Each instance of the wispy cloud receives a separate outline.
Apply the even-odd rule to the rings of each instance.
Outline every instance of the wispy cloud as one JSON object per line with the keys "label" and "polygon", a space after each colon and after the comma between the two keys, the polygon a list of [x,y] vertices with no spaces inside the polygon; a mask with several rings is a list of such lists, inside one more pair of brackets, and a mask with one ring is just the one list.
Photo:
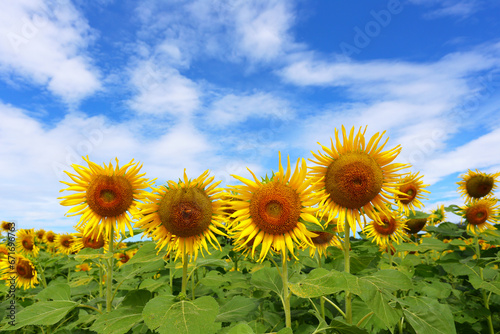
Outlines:
{"label": "wispy cloud", "polygon": [[44,87],[67,103],[73,104],[101,89],[100,74],[93,64],[86,47],[94,40],[94,33],[85,19],[69,1],[54,1],[50,2],[39,0],[33,1],[3,1],[0,5],[0,35],[4,38],[0,38],[0,73],[16,81],[26,81],[31,84],[40,85]]}
{"label": "wispy cloud", "polygon": [[478,11],[482,9],[482,0],[463,0],[459,1],[453,0],[410,0],[410,2],[419,5],[424,5],[431,9],[423,16],[429,19],[433,19],[446,16],[451,16],[461,18],[466,18],[472,15]]}

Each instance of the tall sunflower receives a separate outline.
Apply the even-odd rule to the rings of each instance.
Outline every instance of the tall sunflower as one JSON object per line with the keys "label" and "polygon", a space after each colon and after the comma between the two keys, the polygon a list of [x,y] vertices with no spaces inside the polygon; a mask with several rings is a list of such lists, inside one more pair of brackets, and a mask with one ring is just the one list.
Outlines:
{"label": "tall sunflower", "polygon": [[90,161],[88,157],[84,158],[89,168],[77,165],[72,165],[77,174],[66,173],[75,183],[60,181],[70,187],[60,190],[76,191],[77,193],[60,197],[62,206],[75,206],[67,212],[67,216],[82,215],[76,227],[83,227],[86,235],[90,230],[100,235],[104,233],[107,239],[111,239],[111,227],[113,227],[117,235],[121,233],[125,234],[125,226],[133,234],[130,222],[137,213],[136,207],[140,200],[144,200],[145,188],[150,187],[150,181],[141,177],[146,174],[139,174],[142,166],[132,160],[126,165],[119,167],[118,159],[116,159],[116,168],[112,164],[100,166]]}
{"label": "tall sunflower", "polygon": [[178,182],[168,181],[168,185],[154,188],[154,193],[149,193],[145,196],[149,202],[139,204],[140,212],[143,218],[135,223],[136,227],[145,229],[145,235],[150,235],[157,243],[158,252],[167,246],[167,254],[176,251],[176,260],[180,254],[185,261],[184,254],[191,255],[191,259],[196,259],[200,250],[203,256],[203,250],[208,251],[207,239],[214,248],[220,249],[220,245],[215,235],[226,235],[219,229],[224,229],[222,222],[224,215],[221,198],[221,188],[216,188],[221,181],[212,184],[214,177],[208,178],[209,173],[208,169],[197,178],[189,180],[184,169],[184,179]]}
{"label": "tall sunflower", "polygon": [[231,175],[244,184],[239,186],[230,186],[235,193],[234,197],[240,200],[230,202],[231,206],[235,211],[232,215],[234,219],[231,229],[232,236],[239,245],[243,246],[252,241],[252,258],[258,245],[262,245],[258,261],[263,261],[271,248],[276,251],[283,254],[288,250],[294,258],[294,243],[298,245],[304,243],[314,248],[311,238],[316,236],[316,233],[308,231],[303,221],[314,223],[321,226],[314,214],[319,210],[316,206],[318,201],[310,186],[311,181],[306,179],[307,166],[304,159],[298,159],[295,171],[291,174],[290,162],[289,157],[286,173],[283,168],[279,154],[279,172],[269,181],[259,181],[253,172],[249,170],[253,176],[254,181],[235,175]]}
{"label": "tall sunflower", "polygon": [[118,253],[117,253],[114,255],[117,260],[117,266],[120,267],[126,263],[137,253],[137,249],[133,249],[131,250],[126,251]]}
{"label": "tall sunflower", "polygon": [[456,183],[459,185],[458,190],[465,199],[467,203],[493,194],[493,190],[497,189],[498,177],[500,176],[500,172],[490,174],[481,172],[476,169],[476,171],[468,170],[468,173],[461,175],[462,180]]}
{"label": "tall sunflower", "polygon": [[2,279],[5,280],[7,285],[10,285],[10,280],[12,275],[15,274],[16,278],[16,287],[25,289],[32,288],[39,283],[37,277],[37,272],[34,266],[31,261],[20,254],[13,255],[15,260],[13,264],[6,261],[0,261],[0,273],[2,273]]}
{"label": "tall sunflower", "polygon": [[73,243],[75,239],[76,238],[72,235],[68,233],[63,233],[65,234],[58,234],[55,239],[54,245],[57,250],[57,253],[69,255],[69,254],[73,253]]}
{"label": "tall sunflower", "polygon": [[467,230],[473,234],[477,234],[483,232],[483,231],[492,227],[492,225],[498,221],[499,207],[500,206],[496,205],[497,201],[496,199],[489,198],[485,198],[468,203],[463,207],[459,208],[461,209],[462,217],[466,219],[467,223]]}
{"label": "tall sunflower", "polygon": [[56,235],[54,232],[49,230],[44,235],[43,239],[46,245],[49,246],[53,246],[55,241]]}
{"label": "tall sunflower", "polygon": [[8,259],[9,251],[4,243],[0,244],[0,262]]}
{"label": "tall sunflower", "polygon": [[406,227],[401,217],[398,213],[393,213],[393,215],[380,214],[380,221],[373,221],[365,227],[364,231],[369,238],[373,238],[377,245],[384,247],[390,244],[391,240],[399,244],[404,237],[404,231]]}
{"label": "tall sunflower", "polygon": [[0,230],[3,232],[12,232],[12,222],[2,221],[0,226]]}
{"label": "tall sunflower", "polygon": [[356,134],[353,126],[348,136],[343,125],[342,132],[343,144],[339,137],[339,131],[335,128],[335,145],[331,138],[331,147],[321,145],[324,152],[312,153],[318,161],[310,160],[318,165],[310,168],[310,175],[313,185],[313,189],[321,199],[320,206],[326,210],[322,212],[329,212],[327,220],[329,221],[336,217],[341,223],[346,220],[354,233],[357,221],[361,227],[361,215],[365,213],[374,220],[378,219],[377,210],[390,216],[390,212],[386,205],[390,199],[396,199],[395,195],[403,194],[397,188],[401,176],[398,172],[410,166],[406,164],[392,163],[402,149],[399,145],[387,151],[382,151],[389,138],[380,147],[378,144],[386,132],[374,134],[366,144],[365,137],[366,127],[362,132],[360,128]]}
{"label": "tall sunflower", "polygon": [[16,249],[21,253],[27,255],[31,255],[35,257],[37,256],[39,251],[39,247],[35,243],[35,234],[34,229],[21,229],[17,231]]}
{"label": "tall sunflower", "polygon": [[419,172],[415,173],[416,174],[411,173],[399,181],[399,185],[398,189],[402,194],[396,195],[396,202],[401,211],[406,215],[409,215],[410,211],[414,212],[415,207],[422,209],[421,199],[427,199],[423,193],[430,193],[429,191],[423,188],[430,186],[427,184],[424,185],[422,179],[424,175],[418,176]]}
{"label": "tall sunflower", "polygon": [[41,243],[43,242],[45,233],[46,233],[44,229],[40,229],[36,231],[35,234],[36,239],[37,243]]}
{"label": "tall sunflower", "polygon": [[438,206],[438,208],[432,211],[431,210],[431,214],[428,218],[429,220],[428,222],[430,226],[433,226],[442,222],[446,219],[446,215],[444,207],[444,205],[440,205],[442,206]]}
{"label": "tall sunflower", "polygon": [[81,249],[86,248],[99,249],[104,248],[107,252],[108,248],[108,240],[103,234],[97,235],[98,234],[91,231],[86,236],[81,228],[77,228],[77,233],[73,233],[74,238],[72,244],[72,252],[79,252]]}
{"label": "tall sunflower", "polygon": [[[319,257],[323,256],[326,257],[327,255],[326,249],[330,246],[336,247],[342,249],[342,244],[338,236],[338,235],[328,232],[317,231],[313,232],[318,235],[317,236],[310,238],[315,247],[309,248],[309,252],[311,257],[315,255],[317,251]],[[337,220],[335,219],[326,226],[333,225],[337,226]],[[338,229],[335,226],[334,230]]]}

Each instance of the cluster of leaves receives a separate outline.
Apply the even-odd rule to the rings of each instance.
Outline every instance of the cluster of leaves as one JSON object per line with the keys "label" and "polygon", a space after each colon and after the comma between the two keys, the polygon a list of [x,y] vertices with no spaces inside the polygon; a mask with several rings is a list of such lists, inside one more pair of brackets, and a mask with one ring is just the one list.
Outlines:
{"label": "cluster of leaves", "polygon": [[[188,265],[189,280],[187,296],[180,296],[182,265],[164,257],[164,253],[157,254],[153,241],[142,242],[138,252],[133,258],[114,272],[115,297],[112,311],[106,314],[99,272],[102,259],[108,256],[96,250],[85,249],[76,255],[54,256],[42,251],[38,260],[48,284],[46,288],[39,286],[33,289],[16,291],[16,326],[10,326],[5,313],[10,302],[6,299],[8,286],[0,285],[0,312],[2,332],[27,333],[104,333],[108,334],[143,333],[204,333],[242,334],[261,333],[292,333],[285,325],[282,305],[283,287],[281,276],[274,264],[278,259],[256,263],[230,250],[232,246],[221,241],[223,249]],[[293,333],[425,333],[487,333],[486,317],[492,315],[495,330],[500,330],[500,277],[498,267],[500,238],[496,232],[482,235],[482,239],[491,246],[477,254],[477,249],[463,227],[452,223],[443,223],[437,227],[428,227],[425,237],[420,236],[415,242],[395,245],[396,252],[392,255],[384,252],[363,237],[351,240],[351,273],[345,273],[342,251],[332,247],[328,249],[329,257],[319,262],[304,252],[299,255],[299,261],[290,262],[289,275],[289,288],[292,294],[291,301]],[[353,324],[347,324],[342,314],[345,293],[353,295]],[[75,272],[75,266],[83,262],[93,262],[92,270],[88,272]],[[484,298],[488,299],[489,309],[485,308]]]}

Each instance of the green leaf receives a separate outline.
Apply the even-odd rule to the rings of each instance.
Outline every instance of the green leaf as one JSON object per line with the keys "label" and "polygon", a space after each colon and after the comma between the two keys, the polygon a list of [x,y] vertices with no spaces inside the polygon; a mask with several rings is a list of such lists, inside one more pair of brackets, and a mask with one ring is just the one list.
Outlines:
{"label": "green leaf", "polygon": [[431,214],[420,211],[416,211],[414,212],[410,212],[408,216],[406,217],[409,219],[417,219],[428,218]]}
{"label": "green leaf", "polygon": [[146,290],[131,290],[133,291],[129,291],[123,300],[121,304],[121,307],[133,307],[137,306],[140,307],[144,307],[146,304],[151,298],[152,294],[150,291]]}
{"label": "green leaf", "polygon": [[143,307],[139,306],[134,307],[121,307],[104,314],[99,317],[90,328],[100,334],[124,334],[128,332],[134,325],[142,320],[142,313]]}
{"label": "green leaf", "polygon": [[413,328],[417,334],[426,334],[430,333],[437,334],[456,334],[454,319],[448,305],[444,305],[433,299],[425,297],[418,297],[408,296],[400,300],[400,303],[404,306],[403,310],[405,318]]}
{"label": "green leaf", "polygon": [[254,334],[254,332],[250,326],[248,324],[244,323],[240,323],[230,329],[227,333],[228,334]]}
{"label": "green leaf", "polygon": [[66,314],[75,308],[79,304],[72,301],[42,301],[31,305],[20,311],[16,318],[17,323],[16,328],[23,327],[29,325],[52,325],[57,323],[66,316]]}
{"label": "green leaf", "polygon": [[148,290],[152,292],[159,290],[168,293],[166,294],[171,294],[171,289],[168,282],[170,277],[166,276],[161,276],[160,278],[156,279],[148,278],[141,282],[140,287],[138,288]]}
{"label": "green leaf", "polygon": [[234,322],[248,320],[248,316],[257,309],[257,302],[256,300],[241,296],[235,296],[227,303],[220,307],[219,313],[216,318],[216,321],[221,322]]}
{"label": "green leaf", "polygon": [[146,323],[151,330],[156,330],[161,334],[181,333],[198,334],[207,334],[216,333],[220,327],[221,323],[214,323],[219,310],[219,306],[213,297],[205,296],[192,301],[186,300],[175,302],[172,296],[159,296],[149,301],[146,305],[143,311],[144,319]]}
{"label": "green leaf", "polygon": [[418,247],[418,251],[420,252],[424,252],[429,250],[442,251],[449,249],[449,245],[438,239],[430,238],[422,238],[422,242]]}
{"label": "green leaf", "polygon": [[142,264],[152,262],[163,258],[166,253],[165,251],[159,251],[157,256],[157,250],[155,249],[156,245],[154,242],[145,242],[138,250],[136,254],[127,262],[121,268],[128,266],[138,263]]}
{"label": "green leaf", "polygon": [[323,268],[319,268],[311,271],[305,279],[295,283],[290,283],[289,287],[292,292],[299,297],[306,298],[314,298],[335,293],[341,291],[348,291],[357,295],[361,294],[361,288],[359,285],[358,278],[350,274],[333,270],[329,271]]}
{"label": "green leaf", "polygon": [[277,334],[293,334],[293,332],[291,328],[284,327],[286,328],[282,328],[279,332],[278,330]]}
{"label": "green leaf", "polygon": [[217,271],[210,271],[207,275],[200,280],[200,284],[204,285],[208,287],[219,287],[229,282],[230,282],[230,280]]}
{"label": "green leaf", "polygon": [[58,283],[50,285],[39,293],[36,297],[41,301],[55,300],[64,300],[68,301],[71,300],[71,291],[70,286],[66,283]]}
{"label": "green leaf", "polygon": [[336,333],[347,334],[368,334],[368,331],[362,328],[360,328],[354,325],[350,325],[340,321],[333,319],[335,320],[332,320],[328,328],[336,331]]}
{"label": "green leaf", "polygon": [[397,270],[391,269],[387,269],[378,271],[372,275],[368,276],[362,278],[362,280],[367,280],[374,284],[377,288],[386,290],[391,293],[397,290],[408,290],[412,288],[412,283],[408,276],[401,272]]}
{"label": "green leaf", "polygon": [[361,286],[362,292],[360,296],[361,298],[374,313],[385,325],[388,328],[392,331],[392,330],[399,320],[401,318],[402,314],[400,310],[395,309],[389,305],[388,291],[384,291],[380,288],[374,283],[366,279],[361,278],[359,284]]}
{"label": "green leaf", "polygon": [[488,291],[492,292],[498,295],[500,295],[500,282],[496,281],[489,281],[481,280],[480,276],[474,275],[469,275],[469,280],[475,289],[484,289]]}
{"label": "green leaf", "polygon": [[283,290],[283,282],[281,277],[277,269],[278,268],[267,268],[267,267],[259,270],[252,274],[251,282],[255,286],[261,289],[266,290],[270,290],[276,292],[281,298]]}

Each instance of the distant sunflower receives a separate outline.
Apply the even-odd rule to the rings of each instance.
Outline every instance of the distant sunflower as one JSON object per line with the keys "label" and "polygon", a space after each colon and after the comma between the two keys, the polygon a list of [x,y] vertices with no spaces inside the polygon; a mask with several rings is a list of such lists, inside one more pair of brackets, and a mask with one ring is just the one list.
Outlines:
{"label": "distant sunflower", "polygon": [[436,209],[432,211],[431,210],[431,215],[428,217],[429,221],[428,221],[430,226],[433,226],[442,222],[446,219],[445,209],[443,204]]}
{"label": "distant sunflower", "polygon": [[139,201],[144,199],[145,189],[151,185],[147,179],[141,177],[146,174],[138,174],[142,166],[132,161],[120,168],[117,158],[115,168],[111,163],[102,167],[90,161],[88,157],[83,159],[88,163],[89,168],[77,165],[72,165],[77,174],[66,173],[75,183],[60,181],[70,187],[62,190],[74,191],[78,193],[60,197],[62,206],[75,206],[67,212],[67,216],[82,215],[76,227],[84,227],[85,235],[91,231],[100,235],[104,233],[107,239],[111,239],[110,235],[112,225],[117,235],[125,233],[125,226],[133,234],[130,222],[137,213],[136,207]]}
{"label": "distant sunflower", "polygon": [[230,202],[231,206],[235,211],[231,216],[235,218],[230,233],[241,247],[253,241],[252,252],[252,258],[258,245],[262,245],[258,261],[263,261],[270,249],[283,254],[288,250],[294,258],[294,243],[298,245],[304,243],[310,247],[314,247],[311,238],[316,236],[316,233],[308,231],[301,219],[321,226],[316,217],[314,216],[318,209],[316,205],[318,201],[310,186],[311,181],[306,179],[307,166],[304,159],[298,161],[294,172],[292,176],[289,157],[286,173],[281,163],[281,155],[279,155],[279,170],[270,181],[260,182],[252,171],[248,170],[253,175],[254,181],[239,176],[231,175],[244,184],[239,186],[230,186],[235,193],[234,197],[240,200]]}
{"label": "distant sunflower", "polygon": [[[342,244],[337,235],[329,232],[315,231],[314,232],[317,236],[310,238],[315,247],[310,247],[309,252],[311,257],[315,256],[317,250],[319,257],[323,256],[327,258],[327,253],[326,251],[329,246],[337,247],[338,248],[342,248]],[[337,220],[335,219],[326,226],[333,225],[337,226]]]}
{"label": "distant sunflower", "polygon": [[35,234],[36,239],[37,243],[42,243],[44,239],[44,234],[46,233],[44,229],[40,229],[36,231]]}
{"label": "distant sunflower", "polygon": [[496,173],[489,174],[480,172],[476,169],[476,171],[468,170],[468,173],[461,175],[462,179],[461,181],[457,182],[459,186],[458,190],[467,202],[485,197],[489,195],[493,195],[493,190],[497,189],[498,177],[500,176],[500,172]]}
{"label": "distant sunflower", "polygon": [[423,188],[430,186],[428,184],[424,185],[422,180],[423,176],[418,176],[418,172],[415,174],[411,173],[407,176],[400,180],[398,189],[402,194],[396,195],[396,202],[401,211],[406,215],[409,215],[410,211],[413,212],[415,207],[422,209],[421,199],[427,199],[424,195],[424,193],[430,193],[429,191]]}
{"label": "distant sunflower", "polygon": [[[378,220],[377,211],[387,215],[391,214],[386,206],[390,199],[396,199],[395,195],[401,194],[397,189],[399,180],[402,175],[397,172],[410,166],[409,165],[392,162],[400,152],[401,148],[399,145],[387,151],[382,151],[389,138],[379,147],[378,145],[385,132],[381,134],[375,133],[366,145],[364,135],[366,131],[366,126],[363,132],[359,129],[356,135],[353,126],[348,137],[344,126],[342,126],[343,143],[340,142],[339,131],[335,128],[335,144],[331,139],[331,147],[321,146],[325,153],[312,153],[318,161],[310,160],[319,165],[310,168],[310,176],[313,184],[313,189],[321,199],[320,205],[328,215],[328,222],[336,217],[341,222],[347,221],[353,232],[356,228],[356,221],[361,226],[361,216],[364,212],[373,219]],[[342,222],[339,227],[343,226]]]}
{"label": "distant sunflower", "polygon": [[96,233],[92,233],[92,231],[85,235],[82,229],[77,229],[78,233],[73,233],[74,238],[72,243],[73,251],[79,252],[82,249],[86,248],[99,249],[104,248],[107,252],[108,248],[108,241],[102,233],[98,237]]}
{"label": "distant sunflower", "polygon": [[91,264],[87,263],[83,263],[80,265],[76,265],[76,267],[75,271],[79,272],[80,271],[87,272],[91,270],[92,268]]}
{"label": "distant sunflower", "polygon": [[499,208],[496,204],[498,200],[490,198],[482,199],[467,204],[463,207],[461,207],[461,211],[463,218],[465,218],[467,222],[467,230],[474,234],[480,233],[487,229],[492,228],[491,224],[495,224],[498,220]]}
{"label": "distant sunflower", "polygon": [[14,265],[6,261],[0,261],[0,273],[2,273],[2,279],[5,280],[7,285],[10,285],[10,279],[12,275],[16,275],[16,287],[25,289],[32,288],[39,283],[37,277],[37,272],[34,266],[31,261],[20,254],[16,254],[12,256],[15,258]]}
{"label": "distant sunflower", "polygon": [[406,227],[400,215],[396,213],[392,213],[394,214],[388,216],[384,214],[380,215],[380,221],[373,221],[365,227],[364,231],[369,238],[373,237],[378,246],[384,247],[390,244],[391,240],[399,244],[403,238]]}
{"label": "distant sunflower", "polygon": [[162,186],[154,189],[154,193],[149,193],[145,196],[150,203],[139,203],[140,212],[143,218],[135,223],[136,227],[145,229],[145,235],[150,235],[157,243],[158,252],[166,246],[168,255],[173,251],[177,253],[175,259],[185,254],[190,255],[192,259],[196,259],[200,250],[203,256],[203,250],[208,251],[207,239],[215,249],[221,249],[216,235],[226,235],[221,229],[225,228],[221,222],[224,216],[221,198],[221,188],[216,188],[221,181],[212,184],[214,177],[208,178],[208,170],[195,179],[189,180],[184,169],[184,179],[178,182],[168,181],[168,186]]}
{"label": "distant sunflower", "polygon": [[1,231],[6,232],[13,232],[11,231],[13,224],[12,226],[12,222],[2,221],[1,224],[0,229],[1,227]]}
{"label": "distant sunflower", "polygon": [[126,263],[134,256],[137,251],[137,249],[133,250],[129,250],[124,252],[117,253],[114,255],[117,260],[117,266],[120,267]]}
{"label": "distant sunflower", "polygon": [[35,257],[38,256],[39,248],[35,243],[35,234],[34,229],[21,229],[17,231],[16,249],[21,253],[26,255],[30,255]]}
{"label": "distant sunflower", "polygon": [[45,244],[47,244],[49,246],[53,246],[55,241],[56,235],[53,231],[47,231],[44,235],[43,239],[44,239]]}
{"label": "distant sunflower", "polygon": [[8,259],[9,251],[7,248],[8,247],[4,244],[0,244],[0,261],[5,260],[3,259]]}
{"label": "distant sunflower", "polygon": [[412,218],[407,220],[406,221],[405,223],[407,228],[406,231],[409,234],[415,234],[419,232],[424,228],[428,221],[428,218]]}
{"label": "distant sunflower", "polygon": [[73,252],[73,243],[75,239],[73,235],[66,233],[64,234],[58,234],[55,239],[55,248],[57,249],[57,253],[69,255]]}

